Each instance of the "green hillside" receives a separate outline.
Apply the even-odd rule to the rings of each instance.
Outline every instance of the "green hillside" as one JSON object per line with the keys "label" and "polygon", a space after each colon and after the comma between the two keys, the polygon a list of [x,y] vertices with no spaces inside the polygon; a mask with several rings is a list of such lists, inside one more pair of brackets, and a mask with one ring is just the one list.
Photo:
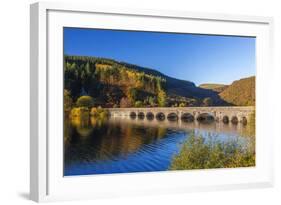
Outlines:
{"label": "green hillside", "polygon": [[235,81],[222,92],[219,94],[222,99],[231,104],[239,106],[254,106],[255,104],[255,77],[253,76],[251,77],[245,78]]}
{"label": "green hillside", "polygon": [[211,83],[207,84],[208,83],[199,85],[200,88],[212,90],[219,93],[225,90],[228,86],[229,85],[219,84],[209,84]]}
{"label": "green hillside", "polygon": [[75,106],[81,96],[90,96],[90,101],[91,106],[113,107],[133,107],[178,106],[206,106],[227,105],[227,103],[221,99],[217,92],[207,89],[196,87],[194,83],[189,81],[176,79],[168,76],[156,70],[110,59],[80,56],[64,56],[64,79],[65,99],[68,99],[64,106]]}

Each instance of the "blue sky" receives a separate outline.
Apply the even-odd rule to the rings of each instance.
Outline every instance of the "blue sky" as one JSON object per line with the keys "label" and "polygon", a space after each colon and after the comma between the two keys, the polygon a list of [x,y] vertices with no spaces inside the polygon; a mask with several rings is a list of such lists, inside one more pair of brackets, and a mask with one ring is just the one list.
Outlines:
{"label": "blue sky", "polygon": [[155,69],[167,75],[180,79],[188,80],[193,82],[197,85],[204,83],[218,83],[229,84],[235,80],[254,75],[256,66],[255,59],[255,38],[247,37],[224,36],[189,34],[162,33],[156,32],[123,31],[113,30],[85,29],[77,28],[64,28],[64,53],[68,55],[77,55],[103,57],[134,64]]}

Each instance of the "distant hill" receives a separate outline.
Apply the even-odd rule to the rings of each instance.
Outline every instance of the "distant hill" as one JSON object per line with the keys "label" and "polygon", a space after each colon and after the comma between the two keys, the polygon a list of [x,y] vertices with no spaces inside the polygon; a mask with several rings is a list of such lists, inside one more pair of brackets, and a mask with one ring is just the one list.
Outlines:
{"label": "distant hill", "polygon": [[223,100],[231,104],[239,106],[254,106],[255,104],[255,77],[253,76],[251,77],[245,78],[235,81],[223,91],[222,91],[219,95]]}
{"label": "distant hill", "polygon": [[[177,79],[166,75],[156,70],[110,59],[94,57],[80,56],[64,56],[64,86],[66,93],[70,93],[70,97],[74,103],[81,95],[88,95],[93,97],[95,106],[101,105],[103,107],[122,107],[147,106],[145,107],[154,106],[214,106],[229,105],[221,99],[217,92],[209,89],[205,89],[198,87],[191,81]],[[207,97],[209,99],[204,101]]]}
{"label": "distant hill", "polygon": [[194,83],[190,81],[177,79],[166,75],[156,70],[149,68],[147,68],[136,65],[123,62],[119,62],[115,61],[115,62],[128,68],[143,72],[146,74],[154,75],[155,76],[159,76],[165,79],[166,79],[166,86],[167,92],[171,95],[175,95],[182,96],[190,98],[203,98],[210,97],[218,103],[223,103],[219,101],[219,97],[216,93],[211,90],[209,90],[203,89],[199,87],[196,87],[195,83]]}
{"label": "distant hill", "polygon": [[219,84],[209,84],[211,83],[207,84],[208,83],[199,85],[200,88],[212,90],[219,93],[225,90],[228,86],[229,85]]}

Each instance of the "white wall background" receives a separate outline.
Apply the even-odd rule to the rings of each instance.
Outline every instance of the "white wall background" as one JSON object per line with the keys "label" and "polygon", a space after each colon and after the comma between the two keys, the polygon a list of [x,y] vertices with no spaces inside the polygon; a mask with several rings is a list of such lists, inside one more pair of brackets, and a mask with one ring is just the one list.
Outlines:
{"label": "white wall background", "polygon": [[[24,0],[2,0],[0,8],[0,94],[0,197],[0,204],[31,204],[32,202],[28,200],[29,184],[29,4],[36,1]],[[277,107],[280,103],[281,73],[280,69],[281,33],[281,6],[278,0],[185,0],[99,0],[90,1],[99,5],[124,7],[195,11],[268,16],[273,16],[275,21],[275,48],[275,79],[274,79],[276,89],[268,92],[273,92],[276,97],[273,100],[276,106],[276,112],[272,114],[272,122],[278,126],[281,122],[278,122],[278,115],[281,115],[280,108]],[[280,144],[281,133],[276,129],[275,143],[276,147],[275,152],[276,153],[275,162],[276,184],[274,188],[264,189],[243,190],[216,192],[196,193],[192,193],[173,195],[151,196],[102,200],[77,202],[66,202],[70,204],[140,204],[222,204],[232,205],[233,204],[280,204],[281,200],[281,171],[280,162],[281,150]],[[83,0],[77,2],[83,2]]]}

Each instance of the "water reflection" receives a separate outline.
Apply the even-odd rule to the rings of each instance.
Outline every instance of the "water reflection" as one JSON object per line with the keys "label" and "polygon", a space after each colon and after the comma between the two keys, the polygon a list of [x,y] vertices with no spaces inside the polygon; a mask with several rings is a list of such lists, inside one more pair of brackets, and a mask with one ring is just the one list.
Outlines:
{"label": "water reflection", "polygon": [[180,146],[191,133],[194,133],[206,136],[210,133],[214,133],[220,140],[227,140],[233,138],[244,140],[254,140],[254,127],[249,125],[245,126],[241,122],[236,125],[230,123],[228,124],[214,122],[209,124],[179,120],[172,121],[162,120],[156,117],[152,118],[131,116],[122,118],[119,117],[106,119],[88,118],[90,117],[80,118],[66,119],[64,123],[64,160],[65,164],[64,171],[64,175],[75,175],[132,172],[157,171],[167,170],[171,163],[172,157],[179,151]]}

